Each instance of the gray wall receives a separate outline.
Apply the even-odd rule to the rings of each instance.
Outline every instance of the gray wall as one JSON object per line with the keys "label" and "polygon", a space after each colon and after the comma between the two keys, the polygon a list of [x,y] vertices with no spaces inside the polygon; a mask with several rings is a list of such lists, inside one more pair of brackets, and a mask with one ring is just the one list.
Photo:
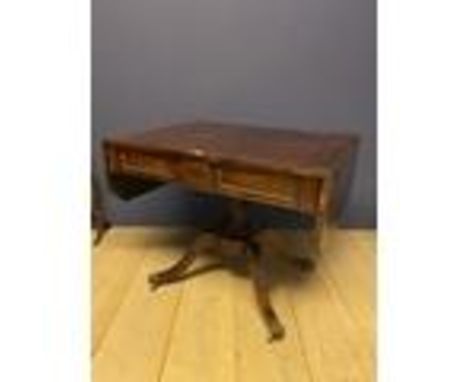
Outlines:
{"label": "gray wall", "polygon": [[[156,123],[188,120],[195,118],[231,120],[284,127],[326,130],[347,130],[359,133],[362,138],[355,181],[342,221],[345,225],[374,226],[376,222],[376,97],[375,0],[93,0],[93,68],[93,122],[93,149],[99,168],[101,155],[99,141],[114,130],[141,129]],[[125,204],[108,194],[111,219],[118,223],[138,223],[171,222],[185,219],[211,201],[202,200],[174,186],[146,197]]]}

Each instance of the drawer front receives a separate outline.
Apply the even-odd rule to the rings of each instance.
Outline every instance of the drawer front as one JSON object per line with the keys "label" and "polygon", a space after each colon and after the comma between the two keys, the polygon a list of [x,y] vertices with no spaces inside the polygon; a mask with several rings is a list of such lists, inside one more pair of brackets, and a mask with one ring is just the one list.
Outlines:
{"label": "drawer front", "polygon": [[170,180],[176,178],[176,172],[171,162],[165,159],[142,153],[123,150],[115,150],[111,156],[111,169],[115,169],[120,172],[157,178]]}
{"label": "drawer front", "polygon": [[119,172],[137,176],[141,176],[163,180],[172,181],[179,181],[194,187],[207,190],[213,188],[213,176],[208,164],[201,160],[197,159],[188,159],[172,156],[159,156],[126,150],[117,150],[110,150],[109,161],[109,167],[111,172]]}
{"label": "drawer front", "polygon": [[287,207],[296,206],[298,203],[298,185],[297,180],[293,177],[288,175],[266,171],[248,168],[234,167],[221,168],[218,172],[218,186],[221,192],[234,196],[264,203]]}

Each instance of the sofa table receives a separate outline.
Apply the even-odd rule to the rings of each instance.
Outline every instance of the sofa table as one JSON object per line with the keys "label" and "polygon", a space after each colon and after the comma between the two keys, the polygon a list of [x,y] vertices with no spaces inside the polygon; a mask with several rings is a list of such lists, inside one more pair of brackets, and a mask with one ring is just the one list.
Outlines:
{"label": "sofa table", "polygon": [[[255,240],[255,232],[246,217],[246,204],[259,203],[295,211],[307,215],[313,215],[315,224],[309,238],[313,249],[319,253],[323,251],[327,233],[335,221],[344,203],[352,176],[358,141],[356,135],[339,133],[323,133],[205,121],[197,121],[155,128],[140,132],[113,136],[104,140],[104,148],[107,176],[111,189],[124,200],[129,200],[171,182],[177,182],[203,193],[220,194],[233,200],[229,216],[212,229],[218,236],[241,241],[245,250],[245,261],[249,267],[259,308],[272,340],[283,338],[285,331],[270,302],[267,279],[261,266],[262,248]],[[184,256],[170,268],[149,275],[148,280],[152,289],[181,279],[198,254],[190,247]],[[296,258],[291,261],[302,270],[313,266],[310,259]]]}

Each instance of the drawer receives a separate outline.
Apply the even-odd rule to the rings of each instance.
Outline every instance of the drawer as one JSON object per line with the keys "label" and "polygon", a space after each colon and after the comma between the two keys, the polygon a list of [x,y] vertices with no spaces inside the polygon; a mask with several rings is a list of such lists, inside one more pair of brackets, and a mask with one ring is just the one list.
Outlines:
{"label": "drawer", "polygon": [[297,179],[290,175],[245,167],[230,167],[222,167],[218,172],[218,186],[221,192],[234,196],[264,203],[287,207],[296,206],[298,203],[298,186]]}
{"label": "drawer", "polygon": [[129,151],[130,150],[113,150],[110,156],[110,170],[137,176],[141,176],[170,181],[179,181],[199,189],[211,189],[213,185],[213,177],[208,164],[202,160],[189,158],[185,159],[177,156],[161,154],[161,156]]}
{"label": "drawer", "polygon": [[167,159],[154,156],[143,153],[124,150],[113,150],[111,157],[110,155],[111,164],[110,168],[116,170],[119,172],[158,178],[158,179],[171,180],[176,177],[176,172],[174,166],[171,161],[167,160]]}

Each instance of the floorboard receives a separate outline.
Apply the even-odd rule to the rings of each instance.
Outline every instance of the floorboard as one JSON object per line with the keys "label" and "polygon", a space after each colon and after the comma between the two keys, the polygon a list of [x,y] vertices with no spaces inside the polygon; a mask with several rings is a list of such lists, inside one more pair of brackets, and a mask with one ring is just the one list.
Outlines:
{"label": "floorboard", "polygon": [[[179,241],[170,239],[173,233],[157,230],[140,230],[137,240],[113,243],[115,236],[127,230],[116,230],[115,235],[106,238],[108,247],[114,248],[114,244],[121,246],[121,256],[134,256],[138,251],[143,258],[129,289],[122,298],[122,302],[113,319],[106,330],[106,335],[94,355],[93,368],[93,380],[101,382],[113,382],[136,381],[143,382],[156,380],[164,366],[173,328],[178,312],[185,284],[174,285],[170,288],[163,288],[153,293],[149,291],[147,280],[148,274],[158,269],[163,268],[175,260],[183,248]],[[95,309],[94,316],[101,310]]]}
{"label": "floorboard", "polygon": [[168,351],[167,362],[162,375],[161,382],[215,382],[219,381],[234,382],[235,370],[233,296],[232,280],[227,276],[225,270],[216,270],[185,281],[185,291],[182,301],[179,315],[175,324],[170,347]]}
{"label": "floorboard", "polygon": [[109,232],[108,240],[104,242],[96,249],[92,259],[92,304],[93,308],[92,323],[92,354],[96,351],[100,344],[127,291],[143,258],[143,251],[135,251],[130,254],[126,248],[131,247],[135,240],[142,239],[141,231],[129,230],[119,232]]}

